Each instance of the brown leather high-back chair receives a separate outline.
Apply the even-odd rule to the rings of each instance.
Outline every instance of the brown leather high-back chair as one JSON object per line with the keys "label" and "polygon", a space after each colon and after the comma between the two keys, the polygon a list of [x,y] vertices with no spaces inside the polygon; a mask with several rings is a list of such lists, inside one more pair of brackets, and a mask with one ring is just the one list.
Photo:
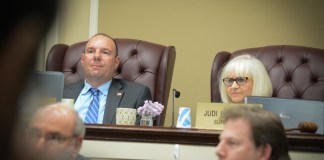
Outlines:
{"label": "brown leather high-back chair", "polygon": [[288,98],[302,99],[319,100],[324,101],[324,50],[310,47],[287,45],[275,45],[269,46],[255,48],[251,48],[239,50],[232,53],[224,51],[217,54],[214,59],[211,71],[211,102],[221,102],[218,83],[221,69],[229,60],[238,55],[247,54],[253,55],[263,63],[270,77],[273,87],[273,97]]}
{"label": "brown leather high-back chair", "polygon": [[[115,39],[117,44],[119,57],[121,61],[116,73],[115,78],[123,79],[149,86],[153,100],[159,102],[165,106],[163,111],[155,125],[163,126],[167,107],[171,84],[175,60],[176,55],[175,46],[165,46],[140,40],[130,39]],[[84,52],[86,41],[81,42],[70,45],[62,44],[57,44],[52,47],[47,57],[46,70],[49,71],[59,71],[65,73],[65,85],[77,82],[77,81],[84,80],[84,73],[80,59],[81,53]]]}

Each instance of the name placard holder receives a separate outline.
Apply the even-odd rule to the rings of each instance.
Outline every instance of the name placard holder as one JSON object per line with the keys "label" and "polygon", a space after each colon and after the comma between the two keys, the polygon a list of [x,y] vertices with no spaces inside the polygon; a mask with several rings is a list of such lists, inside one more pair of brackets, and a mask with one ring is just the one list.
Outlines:
{"label": "name placard holder", "polygon": [[224,126],[223,119],[222,121],[222,116],[223,110],[227,108],[244,106],[251,107],[263,107],[262,104],[244,104],[224,103],[210,103],[198,102],[197,104],[196,119],[195,128],[206,129],[210,129],[223,130]]}

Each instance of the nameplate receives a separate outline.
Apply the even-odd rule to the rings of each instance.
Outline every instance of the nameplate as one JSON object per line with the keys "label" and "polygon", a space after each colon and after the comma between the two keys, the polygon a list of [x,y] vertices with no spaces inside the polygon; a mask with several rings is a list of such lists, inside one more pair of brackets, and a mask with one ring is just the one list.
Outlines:
{"label": "nameplate", "polygon": [[195,128],[206,129],[210,129],[223,130],[224,128],[224,124],[222,118],[222,114],[223,110],[228,108],[235,107],[245,106],[250,107],[258,107],[262,108],[263,107],[262,104],[244,104],[224,103],[207,103],[199,102],[197,104],[196,119]]}

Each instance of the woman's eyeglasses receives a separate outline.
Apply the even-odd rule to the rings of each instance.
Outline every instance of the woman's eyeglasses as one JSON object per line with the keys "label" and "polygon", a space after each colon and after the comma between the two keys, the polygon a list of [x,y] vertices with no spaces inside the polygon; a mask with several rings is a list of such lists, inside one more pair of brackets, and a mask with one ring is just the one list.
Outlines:
{"label": "woman's eyeglasses", "polygon": [[232,86],[235,81],[238,85],[243,85],[247,83],[248,77],[236,77],[238,78],[233,79],[235,78],[224,78],[223,81],[226,86]]}

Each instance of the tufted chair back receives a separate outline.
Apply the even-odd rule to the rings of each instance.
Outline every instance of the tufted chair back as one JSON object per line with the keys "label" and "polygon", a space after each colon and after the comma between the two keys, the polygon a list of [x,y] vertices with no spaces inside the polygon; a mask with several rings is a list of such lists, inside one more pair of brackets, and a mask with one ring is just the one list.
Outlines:
{"label": "tufted chair back", "polygon": [[[174,46],[165,46],[140,40],[130,39],[115,39],[117,44],[118,52],[121,61],[116,73],[115,78],[123,79],[142,84],[149,87],[154,101],[158,101],[165,106],[165,109],[155,124],[163,127],[171,84],[176,54]],[[65,85],[84,80],[84,73],[80,59],[81,54],[84,52],[86,41],[82,41],[71,45],[61,44],[57,44],[52,47],[47,57],[46,70],[49,71],[59,71],[65,73]]]}
{"label": "tufted chair back", "polygon": [[310,47],[287,45],[275,45],[269,46],[255,48],[251,48],[239,50],[232,53],[224,51],[217,54],[214,59],[211,71],[211,102],[221,102],[218,83],[220,79],[218,78],[222,67],[231,59],[236,56],[244,54],[249,54],[254,56],[260,60],[264,65],[270,77],[273,87],[273,97],[288,98],[302,99],[319,100],[324,101],[324,50]]}

